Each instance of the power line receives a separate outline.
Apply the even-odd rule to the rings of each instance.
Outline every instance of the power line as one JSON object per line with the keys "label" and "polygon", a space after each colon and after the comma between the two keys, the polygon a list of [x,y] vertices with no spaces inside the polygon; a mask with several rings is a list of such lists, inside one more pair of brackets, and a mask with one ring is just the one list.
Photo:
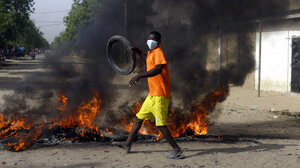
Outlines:
{"label": "power line", "polygon": [[54,26],[63,25],[63,23],[59,23],[61,24],[54,24],[46,25],[36,26],[40,28],[41,27],[50,27]]}
{"label": "power line", "polygon": [[46,23],[63,23],[63,21],[35,21],[34,19],[34,22],[38,22],[37,23],[39,22]]}
{"label": "power line", "polygon": [[71,11],[69,10],[64,10],[62,11],[55,11],[41,12],[34,12],[34,14],[50,14],[61,13]]}

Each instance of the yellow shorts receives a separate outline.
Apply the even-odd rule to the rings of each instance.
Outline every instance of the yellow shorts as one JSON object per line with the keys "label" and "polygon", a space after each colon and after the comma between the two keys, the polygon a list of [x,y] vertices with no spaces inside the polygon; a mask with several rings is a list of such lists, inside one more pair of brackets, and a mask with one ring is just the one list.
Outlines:
{"label": "yellow shorts", "polygon": [[142,106],[140,110],[136,115],[138,119],[145,120],[149,120],[153,123],[155,119],[156,126],[165,126],[168,114],[169,99],[162,96],[150,96],[148,95]]}

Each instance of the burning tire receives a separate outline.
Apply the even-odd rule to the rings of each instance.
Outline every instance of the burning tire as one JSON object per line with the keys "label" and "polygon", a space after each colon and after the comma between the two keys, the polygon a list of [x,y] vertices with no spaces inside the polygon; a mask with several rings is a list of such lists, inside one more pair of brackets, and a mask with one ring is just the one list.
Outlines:
{"label": "burning tire", "polygon": [[130,51],[127,52],[129,52],[129,56],[130,64],[127,69],[123,69],[118,66],[115,62],[112,57],[112,47],[115,43],[120,42],[122,43],[123,47],[125,47],[127,49],[132,47],[131,43],[124,37],[119,35],[114,35],[116,36],[113,36],[108,40],[106,48],[106,52],[109,64],[113,67],[113,69],[122,74],[123,75],[127,75],[133,72],[134,69],[136,64],[136,60],[134,52]]}

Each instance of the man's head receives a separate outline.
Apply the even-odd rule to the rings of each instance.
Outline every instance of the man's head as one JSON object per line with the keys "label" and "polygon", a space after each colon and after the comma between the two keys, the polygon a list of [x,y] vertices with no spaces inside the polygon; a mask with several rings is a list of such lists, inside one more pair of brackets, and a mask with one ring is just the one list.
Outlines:
{"label": "man's head", "polygon": [[150,50],[152,50],[156,48],[160,45],[161,41],[161,35],[160,33],[156,31],[151,31],[153,32],[150,32],[148,39],[147,44]]}
{"label": "man's head", "polygon": [[160,45],[161,41],[161,34],[160,33],[156,31],[153,31],[149,33],[148,41],[149,40],[153,40],[159,43]]}

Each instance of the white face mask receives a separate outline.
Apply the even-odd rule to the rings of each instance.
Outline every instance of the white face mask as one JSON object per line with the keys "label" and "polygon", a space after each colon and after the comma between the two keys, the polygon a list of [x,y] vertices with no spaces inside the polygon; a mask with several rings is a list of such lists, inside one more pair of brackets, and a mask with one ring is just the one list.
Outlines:
{"label": "white face mask", "polygon": [[150,50],[151,50],[157,47],[158,46],[158,42],[153,40],[147,40],[147,44]]}

